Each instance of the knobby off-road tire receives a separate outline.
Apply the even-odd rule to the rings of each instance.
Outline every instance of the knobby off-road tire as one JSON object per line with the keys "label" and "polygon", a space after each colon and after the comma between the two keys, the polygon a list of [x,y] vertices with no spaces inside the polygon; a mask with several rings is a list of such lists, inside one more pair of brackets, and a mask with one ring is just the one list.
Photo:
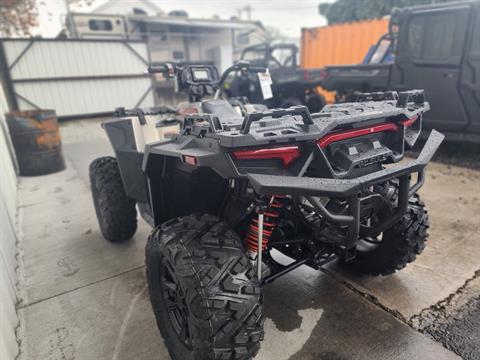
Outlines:
{"label": "knobby off-road tire", "polygon": [[[260,342],[263,338],[263,325],[262,294],[250,261],[246,256],[238,235],[215,217],[208,215],[191,215],[169,221],[153,231],[148,241],[146,249],[146,271],[152,305],[158,326],[173,360],[250,359],[258,352]],[[182,331],[178,329],[181,322],[185,325]]]}
{"label": "knobby off-road tire", "polygon": [[137,214],[135,206],[136,202],[127,196],[124,189],[116,158],[110,157],[102,157],[96,159],[90,164],[89,171],[91,190],[96,213],[101,231],[105,239],[112,242],[121,242],[130,239],[135,233],[137,229]]}
{"label": "knobby off-road tire", "polygon": [[382,236],[382,240],[377,246],[369,250],[365,247],[357,246],[357,256],[354,260],[344,263],[349,267],[360,272],[371,275],[389,275],[403,268],[409,263],[413,262],[425,247],[428,236],[427,232],[429,224],[427,211],[424,204],[420,199],[419,195],[416,194],[410,198],[408,207],[402,218],[393,226],[385,231]]}

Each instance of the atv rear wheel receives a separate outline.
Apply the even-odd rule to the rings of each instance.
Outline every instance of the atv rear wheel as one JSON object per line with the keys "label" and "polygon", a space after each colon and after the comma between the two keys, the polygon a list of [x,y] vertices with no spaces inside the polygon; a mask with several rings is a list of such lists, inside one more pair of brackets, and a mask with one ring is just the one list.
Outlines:
{"label": "atv rear wheel", "polygon": [[360,239],[357,245],[357,254],[356,258],[344,264],[357,271],[371,275],[389,275],[403,268],[409,263],[413,262],[419,254],[424,250],[428,235],[427,231],[429,226],[427,211],[424,204],[420,199],[419,195],[415,194],[410,198],[408,207],[404,215],[395,225],[385,231],[382,235],[381,239]]}
{"label": "atv rear wheel", "polygon": [[246,256],[243,245],[238,236],[217,218],[209,215],[191,215],[169,221],[153,231],[148,241],[146,249],[146,271],[152,305],[158,326],[173,360],[234,359],[251,359],[258,351],[260,342],[263,338],[263,318],[261,290],[250,261]]}
{"label": "atv rear wheel", "polygon": [[89,172],[91,190],[94,204],[97,217],[101,231],[105,239],[112,242],[121,242],[129,239],[135,234],[137,227],[137,214],[135,206],[136,202],[127,196],[124,189],[117,161],[114,157],[103,157],[95,159],[90,165]]}

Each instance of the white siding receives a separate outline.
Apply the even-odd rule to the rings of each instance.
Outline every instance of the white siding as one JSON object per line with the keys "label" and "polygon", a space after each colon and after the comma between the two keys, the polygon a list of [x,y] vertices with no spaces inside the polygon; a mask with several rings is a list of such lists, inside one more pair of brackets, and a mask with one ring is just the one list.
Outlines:
{"label": "white siding", "polygon": [[[17,79],[42,78],[82,76],[127,75],[135,75],[142,74],[146,69],[146,64],[130,50],[124,42],[100,41],[34,41],[33,43],[11,70],[11,79]],[[28,40],[4,41],[6,50],[7,62],[11,65],[21,52],[31,42]],[[148,59],[146,46],[142,43],[130,43],[129,46],[133,49],[144,59]]]}
{"label": "white siding", "polygon": [[[150,86],[152,82],[147,78],[137,78],[133,79],[80,80],[72,82],[62,81],[37,82],[33,83],[20,83],[15,85],[16,92],[43,109],[54,109],[59,116],[98,113],[111,111],[120,106],[127,108],[133,108],[141,97]],[[32,105],[19,98],[17,100],[20,109],[25,110],[35,109]],[[153,100],[150,95],[139,105],[147,107],[153,106]]]}
{"label": "white siding", "polygon": [[[36,108],[56,110],[58,116],[66,116],[110,112],[120,106],[128,108],[135,107],[152,85],[151,78],[144,75],[149,62],[147,45],[142,42],[57,40],[51,41],[27,40],[7,40],[3,41],[7,62],[11,68],[10,73],[18,105],[20,110],[28,110]],[[151,90],[138,106],[147,107],[154,106],[154,96]],[[25,82],[15,82],[22,79]]]}
{"label": "white siding", "polygon": [[15,333],[15,329],[18,324],[18,320],[15,308],[17,299],[16,292],[16,277],[15,273],[16,263],[16,235],[15,231],[17,198],[17,180],[13,164],[8,147],[5,121],[4,114],[8,109],[2,87],[0,85],[0,201],[0,312],[1,316],[0,327],[0,359],[13,360],[18,352],[18,348]]}

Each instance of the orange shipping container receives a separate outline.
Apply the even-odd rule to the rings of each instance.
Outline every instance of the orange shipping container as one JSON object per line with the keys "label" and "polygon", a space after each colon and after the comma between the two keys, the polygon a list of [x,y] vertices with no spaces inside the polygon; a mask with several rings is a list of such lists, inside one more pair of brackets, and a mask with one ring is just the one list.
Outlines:
{"label": "orange shipping container", "polygon": [[[388,27],[389,19],[380,19],[357,22],[338,24],[323,27],[302,29],[301,50],[301,66],[304,68],[321,68],[328,65],[342,65],[357,64],[362,62],[370,47],[376,43],[382,35],[388,31]],[[334,102],[334,94],[321,89],[320,92],[324,94],[328,102]]]}

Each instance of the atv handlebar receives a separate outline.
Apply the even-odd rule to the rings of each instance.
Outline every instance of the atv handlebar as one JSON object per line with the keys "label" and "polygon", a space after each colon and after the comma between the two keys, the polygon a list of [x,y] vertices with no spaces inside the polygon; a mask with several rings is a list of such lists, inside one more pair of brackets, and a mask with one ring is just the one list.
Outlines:
{"label": "atv handlebar", "polygon": [[[209,79],[210,83],[206,82],[201,83],[201,85],[209,85],[216,90],[214,98],[219,98],[223,88],[225,81],[232,72],[239,71],[243,73],[264,73],[268,71],[268,68],[259,66],[250,66],[249,62],[244,60],[240,60],[225,70],[219,80],[216,68],[213,70],[217,75],[213,79]],[[176,64],[171,62],[159,63],[161,64],[153,65],[148,67],[148,73],[153,74],[157,73],[162,74],[167,78],[171,78],[185,70],[188,72],[188,69],[195,67],[199,68],[203,66],[201,65]],[[187,83],[188,85],[193,86],[197,84],[191,83]],[[190,76],[186,74],[186,78],[190,78]]]}
{"label": "atv handlebar", "polygon": [[162,64],[149,66],[147,70],[149,74],[159,73],[169,77],[173,77],[176,73],[177,67],[175,64],[171,63],[164,63]]}

